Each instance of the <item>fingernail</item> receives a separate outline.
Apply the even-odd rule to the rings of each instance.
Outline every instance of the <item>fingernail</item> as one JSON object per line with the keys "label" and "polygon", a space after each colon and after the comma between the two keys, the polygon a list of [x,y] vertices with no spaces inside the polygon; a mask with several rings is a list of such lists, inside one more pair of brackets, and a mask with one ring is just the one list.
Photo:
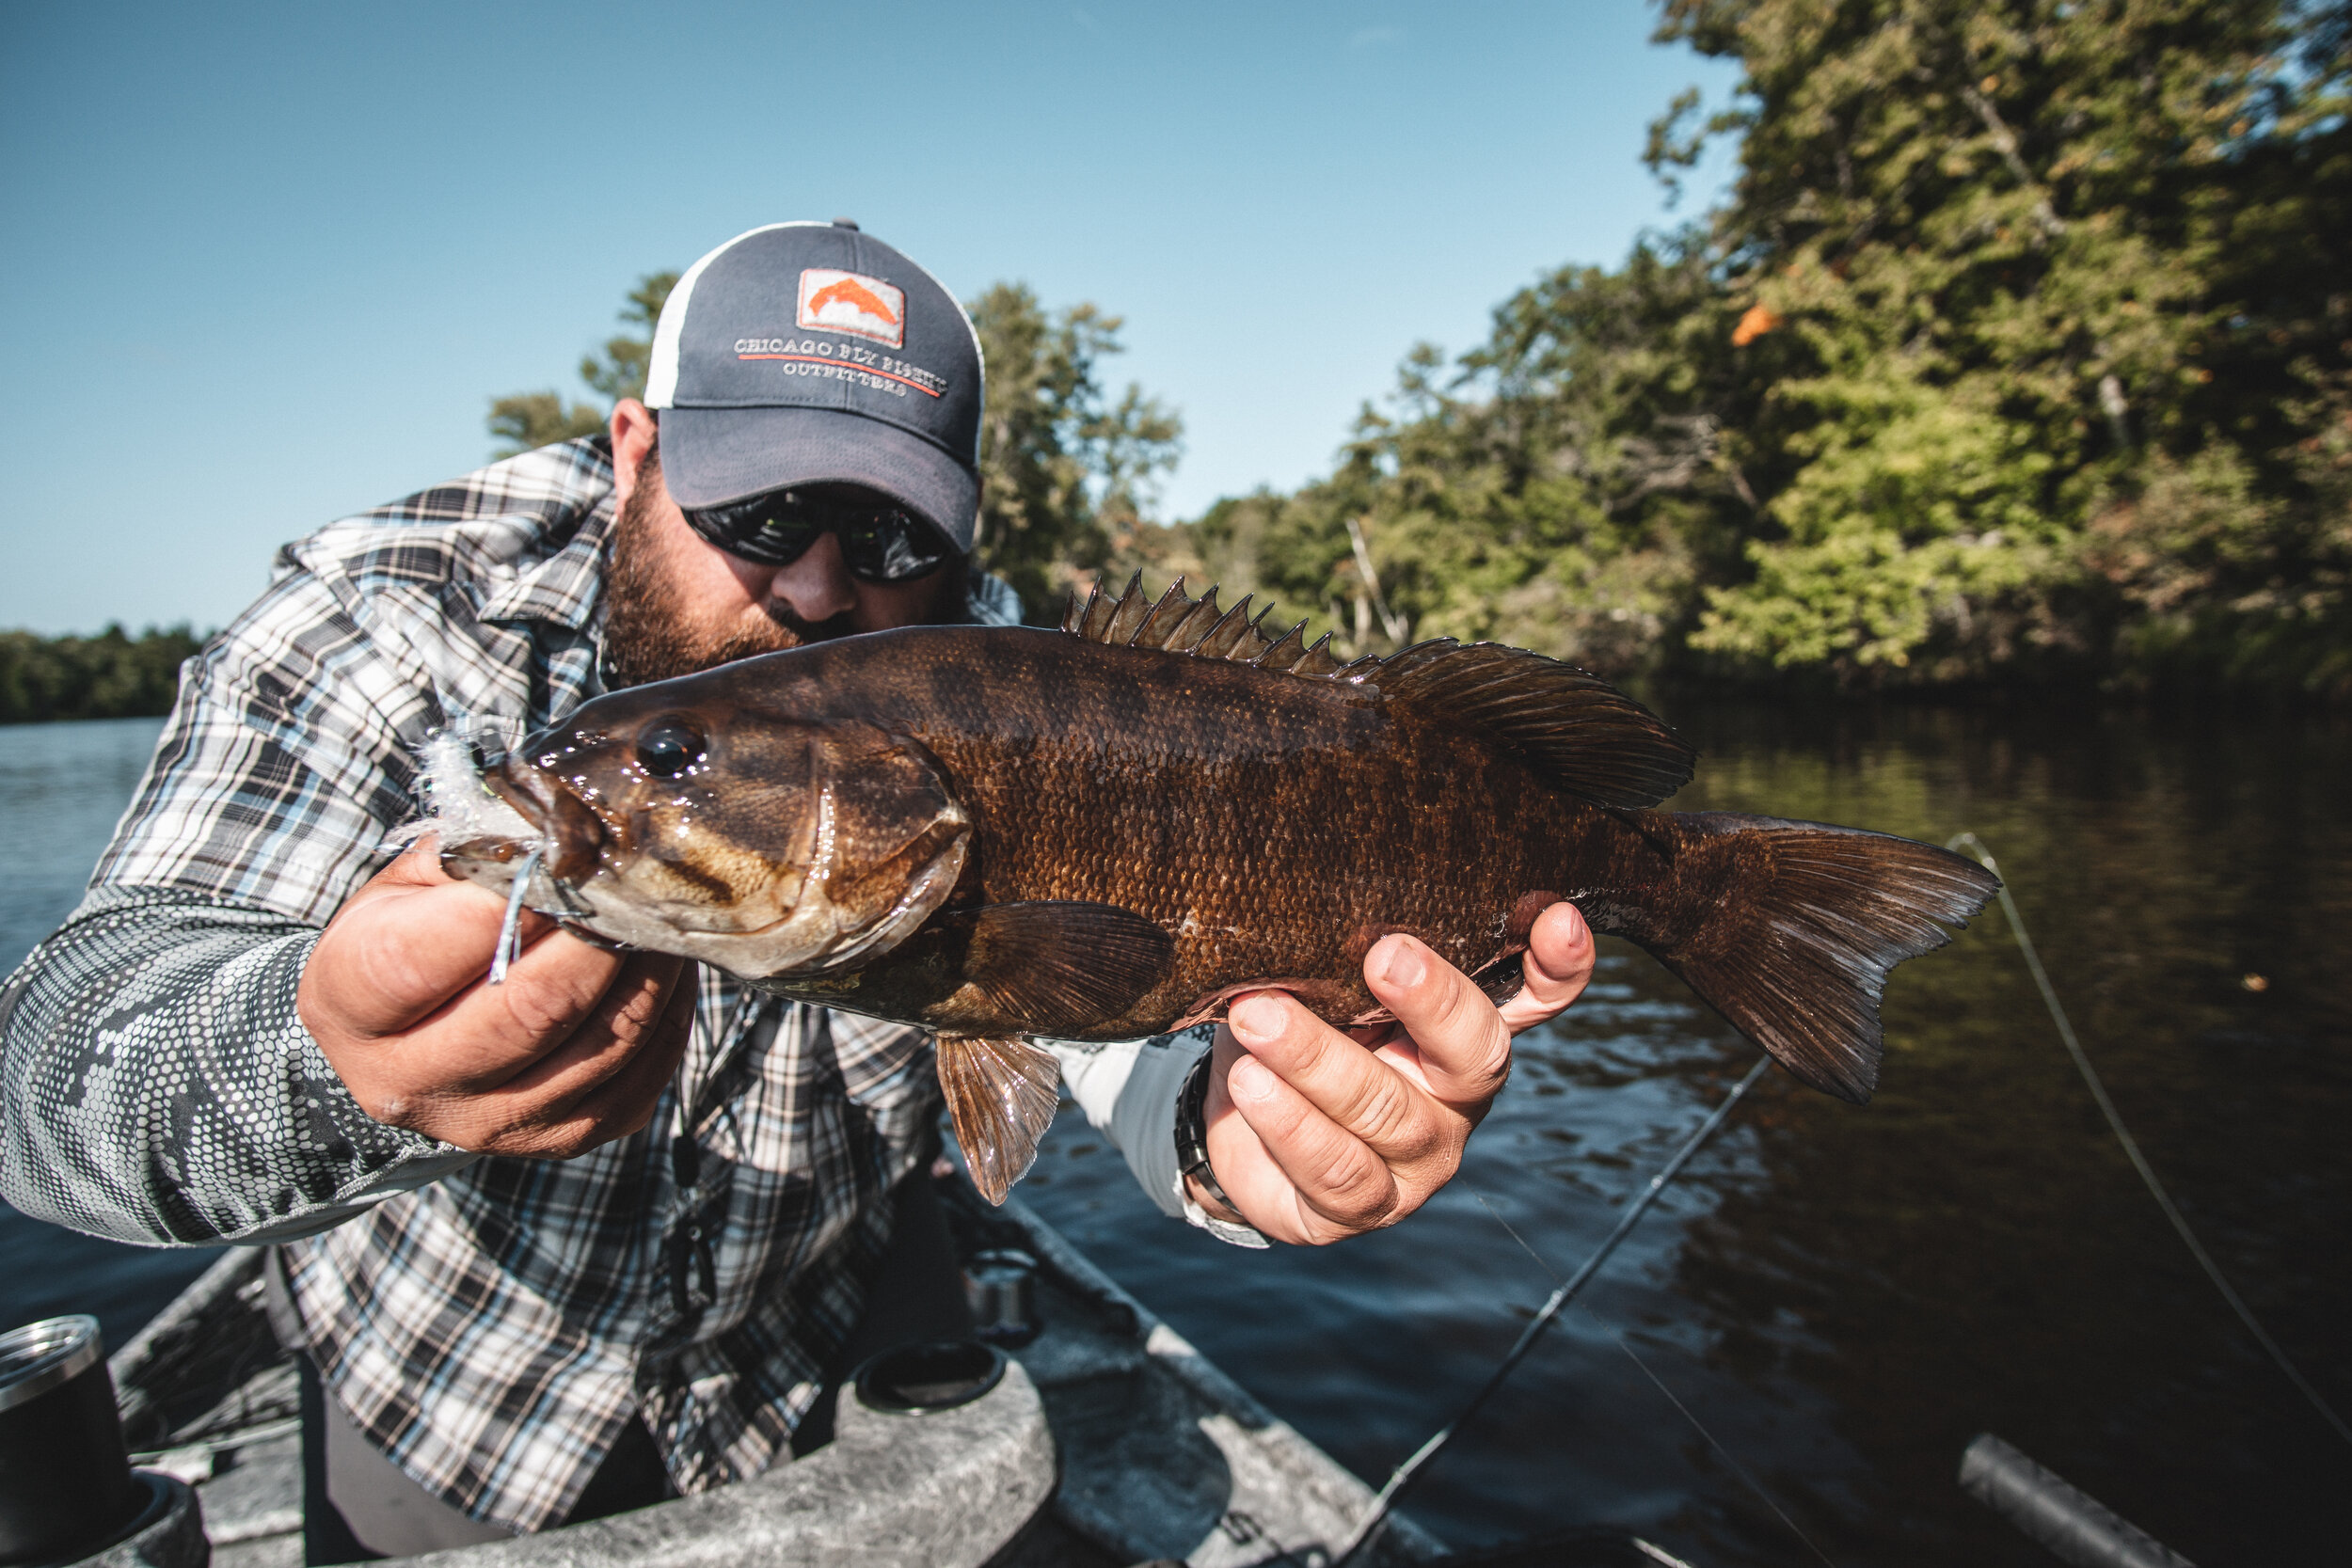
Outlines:
{"label": "fingernail", "polygon": [[1251,1057],[1244,1056],[1234,1063],[1228,1075],[1228,1092],[1234,1100],[1255,1102],[1265,1101],[1273,1091],[1274,1075],[1263,1064]]}
{"label": "fingernail", "polygon": [[1392,987],[1409,989],[1419,985],[1427,974],[1427,967],[1419,951],[1419,944],[1408,938],[1391,938],[1381,972],[1382,980]]}
{"label": "fingernail", "polygon": [[1252,995],[1235,1004],[1228,1018],[1235,1037],[1247,1042],[1267,1043],[1278,1037],[1281,1024],[1281,1012],[1271,999],[1261,995]]}

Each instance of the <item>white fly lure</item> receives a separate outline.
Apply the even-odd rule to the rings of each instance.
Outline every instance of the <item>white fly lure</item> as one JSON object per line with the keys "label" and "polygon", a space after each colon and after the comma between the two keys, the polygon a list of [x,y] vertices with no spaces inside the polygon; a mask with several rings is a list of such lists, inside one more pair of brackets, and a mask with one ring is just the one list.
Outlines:
{"label": "white fly lure", "polygon": [[452,728],[432,731],[419,752],[423,816],[387,837],[386,847],[405,848],[428,832],[437,834],[443,847],[483,837],[529,842],[532,846],[516,865],[489,972],[489,984],[502,984],[518,951],[520,918],[527,891],[546,854],[546,838],[518,813],[486,787],[474,763],[474,749],[466,737]]}

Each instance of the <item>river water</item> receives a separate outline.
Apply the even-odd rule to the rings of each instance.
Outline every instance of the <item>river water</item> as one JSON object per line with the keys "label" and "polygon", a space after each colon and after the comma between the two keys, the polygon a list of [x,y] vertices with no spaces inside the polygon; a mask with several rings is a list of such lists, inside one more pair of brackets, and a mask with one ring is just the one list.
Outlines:
{"label": "river water", "polygon": [[[2065,1055],[1998,913],[1896,975],[1884,1009],[1889,1053],[1876,1101],[1856,1109],[1769,1077],[1489,1407],[1437,1463],[1411,1501],[1417,1517],[1463,1547],[1573,1527],[1631,1528],[1697,1564],[2039,1564],[2050,1560],[1967,1499],[1953,1481],[1962,1449],[1979,1431],[1997,1433],[2203,1565],[2333,1560],[2352,1534],[2352,1451],[2301,1402],[2207,1284],[2130,1169]],[[2343,809],[2352,723],[2230,711],[1899,708],[1671,712],[1707,754],[1677,807],[1772,812],[1937,839],[1973,829],[1997,853],[2082,1038],[2159,1173],[2246,1301],[2341,1412],[2352,1403],[2352,832]],[[1483,1380],[1541,1301],[1752,1059],[1748,1048],[1644,954],[1606,942],[1596,985],[1560,1024],[1521,1041],[1516,1072],[1452,1188],[1396,1229],[1321,1251],[1237,1252],[1155,1214],[1101,1139],[1068,1110],[1020,1194],[1281,1416],[1366,1478],[1377,1481]],[[0,730],[0,829],[18,860],[0,899],[0,959],[10,964],[65,911],[143,765],[154,721]],[[116,1344],[209,1258],[109,1246],[0,1212],[0,1318],[97,1309]]]}

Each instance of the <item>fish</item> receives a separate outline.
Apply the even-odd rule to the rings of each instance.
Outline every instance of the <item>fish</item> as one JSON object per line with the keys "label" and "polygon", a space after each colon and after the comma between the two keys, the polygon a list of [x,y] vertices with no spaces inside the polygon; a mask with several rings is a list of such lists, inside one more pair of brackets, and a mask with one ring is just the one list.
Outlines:
{"label": "fish", "polygon": [[882,301],[853,279],[842,278],[823,288],[811,296],[805,308],[807,314],[816,315],[834,303],[846,303],[860,312],[897,325],[898,318]]}
{"label": "fish", "polygon": [[1883,1043],[1878,1006],[1892,966],[1943,944],[1999,886],[1981,865],[1942,848],[1866,830],[1747,815],[1655,810],[1692,777],[1696,753],[1654,712],[1590,673],[1526,649],[1442,638],[1344,663],[1320,641],[1175,582],[1155,599],[1136,577],[1122,593],[1072,596],[1060,627],[914,626],[822,641],[595,698],[496,763],[482,781],[524,826],[444,845],[451,873],[508,894],[525,863],[525,901],[596,940],[693,958],[763,990],[934,1031],[941,1085],[976,1185],[996,1203],[1028,1167],[1057,1105],[1057,1061],[1035,1041],[1144,1038],[1217,1018],[1244,993],[1280,989],[1335,1026],[1389,1022],[1360,974],[1368,949],[1392,931],[1414,935],[1500,1001],[1518,989],[1533,923],[1554,901],[1576,903],[1591,929],[1630,939],[1801,1082],[1858,1104],[1874,1089]]}

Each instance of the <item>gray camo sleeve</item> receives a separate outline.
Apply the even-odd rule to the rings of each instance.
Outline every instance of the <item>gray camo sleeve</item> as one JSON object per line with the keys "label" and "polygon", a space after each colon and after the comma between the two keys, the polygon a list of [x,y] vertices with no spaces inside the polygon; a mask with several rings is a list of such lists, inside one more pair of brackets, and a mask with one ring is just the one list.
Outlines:
{"label": "gray camo sleeve", "polygon": [[476,1156],[369,1118],[346,1090],[296,1014],[296,986],[320,931],[280,914],[183,890],[113,886],[95,888],[63,927],[31,954],[0,992],[0,1195],[23,1213],[135,1244],[197,1244],[284,1240],[333,1227],[378,1199],[437,1180]]}

